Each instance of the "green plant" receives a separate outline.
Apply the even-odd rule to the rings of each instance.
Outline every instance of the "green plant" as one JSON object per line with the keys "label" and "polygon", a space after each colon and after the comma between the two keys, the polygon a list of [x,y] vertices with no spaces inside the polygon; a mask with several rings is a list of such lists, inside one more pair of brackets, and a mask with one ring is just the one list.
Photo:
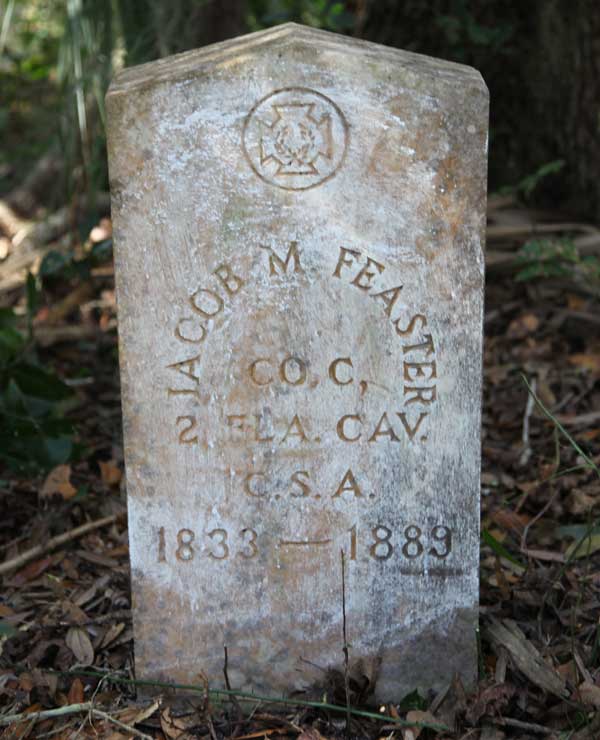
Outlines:
{"label": "green plant", "polygon": [[529,241],[522,247],[517,256],[520,269],[516,276],[517,281],[526,281],[538,278],[563,277],[580,281],[592,288],[600,289],[600,259],[594,255],[582,256],[573,241],[568,239],[535,239]]}
{"label": "green plant", "polygon": [[348,31],[352,29],[355,21],[353,13],[346,9],[346,3],[333,0],[254,0],[249,3],[248,25],[251,30],[257,30],[285,22],[298,22],[306,25],[338,32]]}
{"label": "green plant", "polygon": [[28,285],[28,329],[26,335],[17,328],[17,317],[12,309],[0,308],[0,461],[15,473],[22,475],[33,474],[41,470],[47,470],[70,459],[73,452],[73,429],[71,423],[64,417],[65,403],[71,397],[71,390],[54,372],[42,366],[36,354],[31,328],[31,321],[34,305],[34,284],[31,276]]}
{"label": "green plant", "polygon": [[39,274],[43,287],[52,287],[53,283],[62,284],[71,281],[82,281],[90,278],[91,270],[106,263],[112,259],[112,239],[109,239],[93,244],[83,257],[77,258],[72,251],[66,254],[52,250],[45,255],[40,265]]}

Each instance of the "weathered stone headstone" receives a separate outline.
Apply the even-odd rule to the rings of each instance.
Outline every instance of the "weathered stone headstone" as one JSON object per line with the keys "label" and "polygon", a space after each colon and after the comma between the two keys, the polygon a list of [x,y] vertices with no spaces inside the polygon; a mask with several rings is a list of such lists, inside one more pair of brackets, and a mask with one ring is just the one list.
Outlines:
{"label": "weathered stone headstone", "polygon": [[[325,682],[329,668],[343,672],[343,609],[345,605],[351,672],[371,681],[377,700],[396,699],[414,688],[440,687],[458,673],[467,684],[475,677],[478,591],[480,418],[483,253],[488,95],[479,73],[469,68],[293,25],[284,26],[121,72],[108,93],[110,167],[113,202],[137,672],[139,677],[199,684],[202,671],[214,688],[223,684],[224,645],[228,647],[230,683],[236,688],[288,694]],[[347,595],[342,604],[342,551]]]}

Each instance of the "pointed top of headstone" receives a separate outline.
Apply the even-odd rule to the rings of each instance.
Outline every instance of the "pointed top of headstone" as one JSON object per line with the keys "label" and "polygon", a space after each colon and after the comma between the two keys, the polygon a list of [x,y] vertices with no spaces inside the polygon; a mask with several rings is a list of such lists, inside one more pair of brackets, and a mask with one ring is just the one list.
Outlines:
{"label": "pointed top of headstone", "polygon": [[325,52],[329,54],[358,55],[380,62],[387,59],[394,64],[412,68],[416,73],[433,77],[454,84],[470,84],[481,88],[487,93],[487,89],[479,72],[472,67],[345,36],[295,23],[289,22],[271,28],[125,69],[116,75],[108,92],[109,96],[141,87],[149,87],[166,82],[180,81],[197,76],[210,68],[237,63],[246,63],[253,57],[263,53],[295,46],[305,48],[314,53]]}

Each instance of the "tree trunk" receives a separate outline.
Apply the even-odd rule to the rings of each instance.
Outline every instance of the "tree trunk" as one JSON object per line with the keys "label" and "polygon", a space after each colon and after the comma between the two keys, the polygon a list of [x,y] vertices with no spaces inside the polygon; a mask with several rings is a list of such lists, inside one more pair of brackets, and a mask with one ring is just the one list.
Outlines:
{"label": "tree trunk", "polygon": [[561,171],[542,180],[535,194],[549,204],[561,206],[594,220],[600,220],[600,37],[600,2],[596,0],[536,0],[499,3],[495,0],[434,0],[427,4],[415,0],[370,0],[363,36],[379,42],[472,65],[480,70],[491,91],[490,185],[492,189],[515,184],[550,162],[563,159],[565,163]]}

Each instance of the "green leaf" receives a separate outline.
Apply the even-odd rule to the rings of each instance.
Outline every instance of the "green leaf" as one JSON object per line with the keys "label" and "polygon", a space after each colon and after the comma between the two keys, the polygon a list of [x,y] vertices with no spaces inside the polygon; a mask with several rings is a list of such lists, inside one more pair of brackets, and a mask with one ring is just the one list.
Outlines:
{"label": "green leaf", "polygon": [[600,550],[600,534],[592,534],[581,540],[575,541],[569,546],[565,552],[565,556],[568,560],[585,558]]}
{"label": "green leaf", "polygon": [[109,238],[93,245],[90,255],[93,264],[98,265],[107,262],[112,259],[113,247],[112,238]]}
{"label": "green leaf", "polygon": [[590,532],[590,527],[586,524],[575,524],[573,525],[569,525],[559,526],[556,531],[560,537],[570,537],[575,539],[579,539],[587,535],[600,535],[600,527],[595,527]]}
{"label": "green leaf", "polygon": [[22,393],[37,398],[52,401],[64,400],[72,395],[71,390],[55,375],[39,367],[25,363],[20,363],[12,368],[12,378]]}
{"label": "green leaf", "polygon": [[4,620],[0,620],[0,637],[11,637],[17,634],[18,630],[11,624]]}
{"label": "green leaf", "polygon": [[524,568],[523,564],[508,551],[487,529],[483,529],[481,535],[482,541],[490,547],[496,555],[507,560],[520,568]]}
{"label": "green leaf", "polygon": [[0,329],[14,326],[17,318],[12,309],[4,307],[0,307]]}
{"label": "green leaf", "polygon": [[71,438],[67,436],[63,436],[55,438],[44,438],[44,444],[47,455],[48,465],[51,468],[69,461],[73,447],[73,443]]}
{"label": "green leaf", "polygon": [[416,689],[403,697],[399,705],[401,711],[406,712],[412,710],[420,710],[424,711],[427,707],[427,701],[422,697],[417,689]]}
{"label": "green leaf", "polygon": [[8,361],[16,357],[23,347],[25,343],[25,339],[17,330],[9,326],[0,329],[0,365],[8,363]]}
{"label": "green leaf", "polygon": [[60,275],[66,271],[70,264],[70,260],[64,255],[56,251],[49,251],[44,257],[40,265],[39,273],[42,278],[49,277],[54,277]]}
{"label": "green leaf", "polygon": [[32,273],[28,271],[26,282],[26,292],[27,314],[30,321],[33,319],[38,307],[38,293],[36,284],[36,280]]}

